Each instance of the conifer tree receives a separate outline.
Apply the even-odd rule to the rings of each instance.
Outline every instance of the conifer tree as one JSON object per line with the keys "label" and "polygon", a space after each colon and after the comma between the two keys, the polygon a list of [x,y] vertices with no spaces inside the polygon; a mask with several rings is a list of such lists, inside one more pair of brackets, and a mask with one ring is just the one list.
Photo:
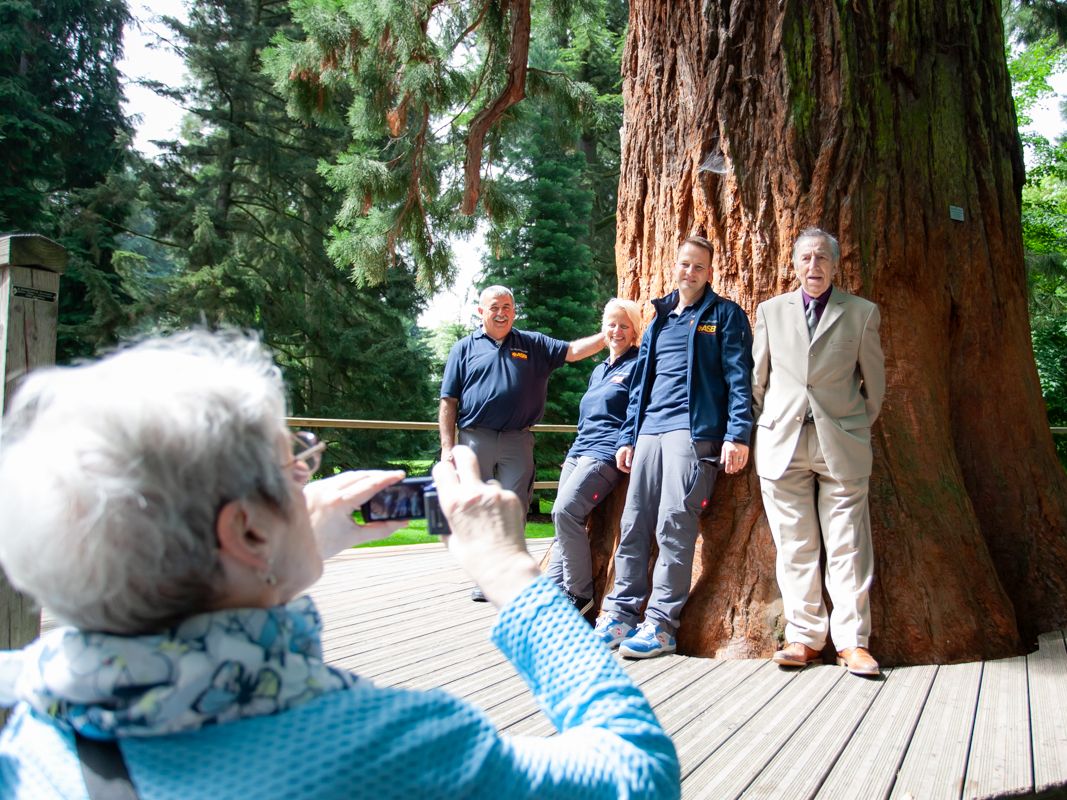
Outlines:
{"label": "conifer tree", "polygon": [[[1053,426],[1067,426],[1067,137],[1053,142],[1031,129],[1019,133],[1026,151],[1026,180],[1022,189],[1021,222],[1028,280],[1031,334],[1035,358],[1049,422]],[[1047,3],[1025,3],[1016,1],[1005,3],[1006,52],[1018,125],[1022,128],[1031,126],[1035,106],[1055,95],[1050,79],[1067,69],[1067,38],[1051,16],[1056,10]],[[1067,466],[1067,436],[1057,436],[1054,440],[1061,462]]]}
{"label": "conifer tree", "polygon": [[[439,0],[353,0],[340,5],[329,0],[300,0],[293,9],[302,34],[278,37],[266,60],[278,90],[289,97],[292,111],[308,121],[345,120],[352,140],[326,171],[332,185],[345,199],[331,231],[330,255],[363,280],[380,280],[401,254],[416,267],[419,284],[433,288],[453,278],[448,236],[471,233],[476,209],[499,222],[516,210],[498,182],[522,97],[553,95],[556,104],[576,112],[596,108],[592,89],[563,72],[530,68],[531,0],[444,3]],[[599,0],[553,1],[545,5],[545,16],[560,30],[570,21],[587,20]]]}
{"label": "conifer tree", "polygon": [[[530,63],[538,73],[565,75],[571,80],[585,80],[595,98],[594,113],[579,114],[552,94],[529,99],[515,113],[506,147],[501,147],[499,161],[507,165],[498,187],[516,210],[515,216],[491,228],[491,251],[482,283],[504,283],[515,291],[519,307],[519,324],[567,341],[598,330],[603,303],[615,293],[614,242],[614,209],[618,164],[618,132],[621,122],[618,61],[619,43],[625,26],[625,4],[599,2],[584,27],[564,31],[544,12],[534,16]],[[589,375],[598,357],[555,371],[550,380],[544,421],[574,424]],[[554,479],[573,437],[565,434],[540,434],[537,440],[536,459],[545,479]]]}
{"label": "conifer tree", "polygon": [[[523,143],[522,158],[512,168],[526,173],[522,179],[508,180],[506,189],[515,195],[520,212],[518,221],[498,234],[497,256],[489,256],[481,284],[497,283],[509,286],[515,294],[518,311],[517,325],[567,341],[594,333],[598,328],[600,299],[589,242],[589,221],[594,192],[583,182],[584,155],[577,150],[574,128],[547,114],[532,116],[537,121]],[[571,424],[577,419],[577,409],[596,357],[556,370],[550,379],[544,421]],[[536,455],[539,467],[558,470],[572,436],[541,434],[537,440]],[[572,137],[560,137],[570,127]]]}
{"label": "conifer tree", "polygon": [[70,256],[60,295],[60,321],[57,346],[57,361],[88,355],[114,339],[127,318],[124,307],[127,301],[115,265],[116,238],[128,209],[129,190],[123,184],[130,157],[130,126],[121,109],[122,93],[116,64],[122,53],[122,29],[129,16],[123,0],[40,0],[34,3],[0,0],[0,230],[33,232],[49,236],[66,247]]}
{"label": "conifer tree", "polygon": [[[173,269],[162,294],[152,300],[145,316],[174,327],[196,322],[237,325],[260,330],[283,366],[295,415],[306,416],[388,419],[429,419],[432,409],[429,360],[414,338],[416,317],[424,301],[407,266],[400,262],[388,281],[373,287],[353,283],[347,271],[336,266],[326,254],[326,235],[340,202],[319,171],[319,164],[345,148],[348,134],[343,126],[325,124],[309,127],[287,115],[285,103],[261,72],[261,55],[269,39],[291,25],[287,5],[269,0],[199,0],[191,8],[188,22],[168,21],[182,45],[191,85],[171,91],[190,109],[181,140],[164,144],[165,158],[147,173],[148,197],[157,237],[174,244]],[[335,444],[327,453],[326,466],[372,466],[396,455],[412,456],[433,446],[429,437],[408,433],[329,431]]]}

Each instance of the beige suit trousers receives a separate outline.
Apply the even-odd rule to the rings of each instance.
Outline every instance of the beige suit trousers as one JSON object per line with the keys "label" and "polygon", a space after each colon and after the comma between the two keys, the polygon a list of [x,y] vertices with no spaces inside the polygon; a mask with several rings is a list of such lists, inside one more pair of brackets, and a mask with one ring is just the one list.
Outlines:
{"label": "beige suit trousers", "polygon": [[[783,600],[787,642],[799,642],[817,650],[824,648],[828,632],[837,651],[852,647],[867,647],[871,628],[868,593],[873,579],[873,561],[868,504],[868,477],[836,480],[828,469],[814,424],[805,424],[790,462],[780,479],[760,478],[764,505],[777,550],[776,573]],[[828,620],[822,589],[824,582],[819,558],[825,550],[825,584],[833,608]]]}

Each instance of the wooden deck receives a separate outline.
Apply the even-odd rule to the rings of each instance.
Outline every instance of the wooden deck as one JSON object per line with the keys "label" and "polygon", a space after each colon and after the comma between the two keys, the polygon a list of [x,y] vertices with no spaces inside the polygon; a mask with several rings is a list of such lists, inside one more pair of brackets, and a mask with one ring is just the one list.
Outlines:
{"label": "wooden deck", "polygon": [[[1033,796],[1067,798],[1067,650],[1062,632],[1042,636],[1039,650],[1027,656],[980,663],[891,669],[879,680],[859,679],[832,665],[787,672],[764,660],[716,660],[677,656],[621,663],[643,690],[676,743],[681,760],[684,798],[752,798],[872,800],[931,800]],[[489,642],[488,631],[496,615],[492,606],[469,602],[470,584],[439,545],[356,550],[329,561],[323,579],[311,590],[325,619],[325,658],[382,684],[420,688],[440,687],[484,709],[498,726],[509,733],[549,736],[554,732],[509,664]],[[531,551],[542,553],[548,540],[531,540]]]}

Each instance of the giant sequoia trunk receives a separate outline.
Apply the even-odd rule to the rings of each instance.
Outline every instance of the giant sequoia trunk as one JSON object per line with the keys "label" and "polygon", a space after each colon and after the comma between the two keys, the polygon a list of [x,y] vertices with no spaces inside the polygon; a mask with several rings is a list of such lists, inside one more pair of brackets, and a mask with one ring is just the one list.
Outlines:
{"label": "giant sequoia trunk", "polygon": [[[758,302],[795,287],[790,266],[790,246],[799,229],[816,224],[839,235],[843,256],[837,284],[880,304],[889,389],[875,433],[871,504],[877,565],[873,591],[874,653],[888,664],[966,660],[1019,653],[1040,632],[1067,624],[1067,480],[1054,455],[1030,346],[1018,204],[1023,176],[997,0],[862,0],[848,3],[745,0],[633,0],[625,64],[625,124],[616,252],[622,295],[643,301],[666,292],[676,243],[688,233],[704,233],[715,245],[714,287],[753,314]],[[719,481],[711,515],[703,521],[692,599],[684,614],[679,643],[684,652],[703,655],[769,656],[782,632],[781,606],[773,570],[774,550],[760,502],[757,479],[751,471]],[[601,513],[594,522],[600,546],[616,534],[615,517]]]}

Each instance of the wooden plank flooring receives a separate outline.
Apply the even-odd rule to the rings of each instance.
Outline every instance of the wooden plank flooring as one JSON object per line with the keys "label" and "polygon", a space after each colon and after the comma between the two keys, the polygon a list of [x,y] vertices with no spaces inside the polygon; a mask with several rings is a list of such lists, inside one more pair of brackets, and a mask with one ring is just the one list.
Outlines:
{"label": "wooden plank flooring", "polygon": [[[781,670],[766,660],[713,660],[676,655],[643,661],[620,661],[629,675],[642,688],[677,747],[682,766],[683,797],[761,800],[959,800],[1028,796],[1067,800],[1067,645],[1063,631],[1041,635],[1038,650],[1025,656],[982,663],[894,668],[877,680],[859,679],[832,665],[798,671]],[[499,728],[513,735],[551,736],[554,730],[508,662],[489,642],[488,633],[496,614],[491,606],[469,601],[471,585],[440,545],[353,550],[328,562],[324,576],[311,590],[324,620],[325,658],[382,684],[422,689],[442,688],[484,709]],[[530,550],[538,557],[547,549],[548,540],[530,540]],[[55,623],[47,613],[42,616],[45,631]]]}
{"label": "wooden plank flooring", "polygon": [[1067,648],[1062,633],[1050,633],[1039,637],[1039,651],[1027,656],[1032,732],[1032,741],[1035,787],[1040,790],[1062,784],[1067,773],[1067,676]]}
{"label": "wooden plank flooring", "polygon": [[[677,656],[620,663],[642,688],[677,745],[682,765],[684,798],[753,798],[793,800],[962,800],[1016,796],[1067,796],[1067,645],[1060,631],[1042,636],[1039,650],[1026,656],[975,664],[894,668],[877,680],[864,680],[828,664],[797,672],[782,670],[764,660],[716,660]],[[496,612],[488,605],[469,601],[470,584],[439,545],[352,551],[328,562],[325,574],[312,591],[325,622],[324,648],[327,659],[383,684],[422,688],[440,687],[483,708],[501,729],[515,735],[551,736],[555,730],[533,702],[523,683],[487,638]],[[544,552],[548,540],[530,540],[535,556]]]}

